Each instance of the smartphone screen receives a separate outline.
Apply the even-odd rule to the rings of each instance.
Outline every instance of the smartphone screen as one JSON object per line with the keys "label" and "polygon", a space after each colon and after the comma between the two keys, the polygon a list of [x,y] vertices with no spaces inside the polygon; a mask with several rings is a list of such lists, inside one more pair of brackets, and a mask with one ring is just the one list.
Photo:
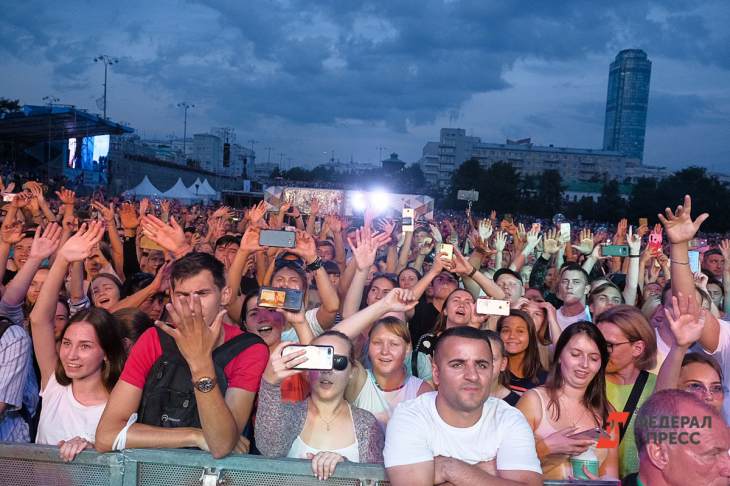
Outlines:
{"label": "smartphone screen", "polygon": [[626,245],[601,245],[601,252],[602,256],[621,257],[625,257],[629,256],[629,247]]}
{"label": "smartphone screen", "polygon": [[285,347],[282,351],[282,357],[301,350],[305,350],[306,361],[295,366],[294,369],[311,370],[333,370],[334,352],[333,347],[328,345],[300,345],[296,344]]}
{"label": "smartphone screen", "polygon": [[411,208],[404,208],[402,212],[402,230],[405,232],[414,232],[414,210]]}
{"label": "smartphone screen", "polygon": [[294,248],[296,245],[296,233],[292,231],[270,230],[260,230],[259,243],[262,246],[286,248]]}
{"label": "smartphone screen", "polygon": [[261,287],[258,298],[258,303],[259,307],[276,308],[297,312],[302,309],[303,299],[303,292],[299,290],[283,288]]}
{"label": "smartphone screen", "polygon": [[447,260],[452,260],[453,258],[453,245],[451,244],[443,243],[438,245],[437,253],[443,253],[445,254],[444,258]]}
{"label": "smartphone screen", "polygon": [[13,201],[17,194],[11,193],[6,193],[8,194],[3,194],[3,201],[6,202],[11,202]]}
{"label": "smartphone screen", "polygon": [[699,251],[693,250],[688,251],[689,261],[689,266],[692,273],[696,273],[700,271],[700,266]]}
{"label": "smartphone screen", "polygon": [[662,234],[660,233],[651,233],[649,237],[649,246],[653,252],[660,250],[662,246]]}
{"label": "smartphone screen", "polygon": [[569,240],[571,237],[571,230],[570,223],[561,223],[560,228],[561,238],[564,240]]}
{"label": "smartphone screen", "polygon": [[510,314],[510,305],[509,301],[483,298],[478,298],[476,305],[476,313],[482,315],[493,315],[506,316]]}

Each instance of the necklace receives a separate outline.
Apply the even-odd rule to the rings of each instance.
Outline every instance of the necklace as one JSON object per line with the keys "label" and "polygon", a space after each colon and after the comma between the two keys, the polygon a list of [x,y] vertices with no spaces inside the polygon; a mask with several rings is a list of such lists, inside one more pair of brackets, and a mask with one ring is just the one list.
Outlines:
{"label": "necklace", "polygon": [[333,423],[339,414],[341,409],[341,404],[338,405],[332,415],[329,419],[324,418],[324,416],[319,413],[319,411],[312,401],[312,405],[317,411],[319,419],[325,424],[325,428],[329,433],[331,424]]}
{"label": "necklace", "polygon": [[384,388],[378,383],[377,379],[374,374],[371,374],[372,380],[377,388],[381,391],[384,392],[391,392],[396,391],[401,389],[405,386],[406,382],[406,380],[405,380],[399,385],[395,387],[391,388]]}

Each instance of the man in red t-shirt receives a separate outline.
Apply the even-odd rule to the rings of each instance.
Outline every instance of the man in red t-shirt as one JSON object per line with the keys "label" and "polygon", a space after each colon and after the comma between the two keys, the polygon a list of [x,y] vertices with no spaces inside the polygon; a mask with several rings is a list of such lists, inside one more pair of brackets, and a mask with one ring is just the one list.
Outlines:
{"label": "man in red t-shirt", "polygon": [[[225,284],[223,265],[211,255],[204,253],[190,253],[173,263],[171,275],[172,302],[166,306],[175,327],[157,321],[157,326],[172,337],[191,371],[201,428],[184,427],[166,428],[137,423],[128,428],[124,442],[126,448],[171,448],[194,447],[210,451],[215,458],[226,456],[235,448],[247,452],[245,445],[237,447],[242,431],[249,419],[262,374],[268,360],[268,350],[265,344],[257,343],[247,348],[229,362],[224,369],[228,385],[225,396],[216,382],[212,352],[219,346],[243,332],[239,328],[223,323],[224,307],[230,301],[231,291]],[[95,448],[101,452],[111,451],[118,435],[125,427],[130,416],[139,409],[145,382],[154,363],[163,353],[156,329],[149,329],[140,337],[131,350],[120,379],[111,394],[97,429]]]}

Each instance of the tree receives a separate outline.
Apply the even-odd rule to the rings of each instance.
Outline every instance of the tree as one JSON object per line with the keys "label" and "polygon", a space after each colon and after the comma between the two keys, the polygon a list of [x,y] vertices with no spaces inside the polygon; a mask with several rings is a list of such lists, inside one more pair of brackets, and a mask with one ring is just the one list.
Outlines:
{"label": "tree", "polygon": [[520,209],[522,206],[522,198],[519,189],[521,185],[521,179],[520,175],[517,171],[510,163],[504,162],[497,162],[484,171],[479,185],[480,193],[480,198],[478,207],[484,210],[488,210],[493,209],[499,212],[505,212],[510,213]]}
{"label": "tree", "polygon": [[531,210],[542,216],[551,216],[561,211],[562,206],[564,186],[562,184],[562,178],[558,170],[551,169],[545,171],[540,175],[537,186],[537,190],[535,204]]}
{"label": "tree", "polygon": [[658,212],[662,211],[663,205],[667,206],[658,195],[658,184],[656,179],[650,178],[640,178],[632,188],[628,203],[628,213],[632,221],[638,222],[639,218],[645,217],[653,221],[655,219]]}
{"label": "tree", "polygon": [[13,100],[6,98],[0,96],[0,113],[4,113],[15,112],[20,111],[21,107],[19,99]]}
{"label": "tree", "polygon": [[617,180],[610,180],[603,185],[598,201],[598,218],[605,221],[616,221],[622,218],[626,215],[626,202],[621,198],[619,184]]}

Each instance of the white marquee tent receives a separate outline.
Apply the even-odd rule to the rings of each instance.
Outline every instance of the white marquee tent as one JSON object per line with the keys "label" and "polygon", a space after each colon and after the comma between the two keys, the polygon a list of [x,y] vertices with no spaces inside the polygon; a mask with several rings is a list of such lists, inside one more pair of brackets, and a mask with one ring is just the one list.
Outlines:
{"label": "white marquee tent", "polygon": [[128,196],[149,197],[161,196],[163,193],[158,188],[154,186],[146,175],[145,175],[142,181],[136,186],[124,192],[124,195]]}

